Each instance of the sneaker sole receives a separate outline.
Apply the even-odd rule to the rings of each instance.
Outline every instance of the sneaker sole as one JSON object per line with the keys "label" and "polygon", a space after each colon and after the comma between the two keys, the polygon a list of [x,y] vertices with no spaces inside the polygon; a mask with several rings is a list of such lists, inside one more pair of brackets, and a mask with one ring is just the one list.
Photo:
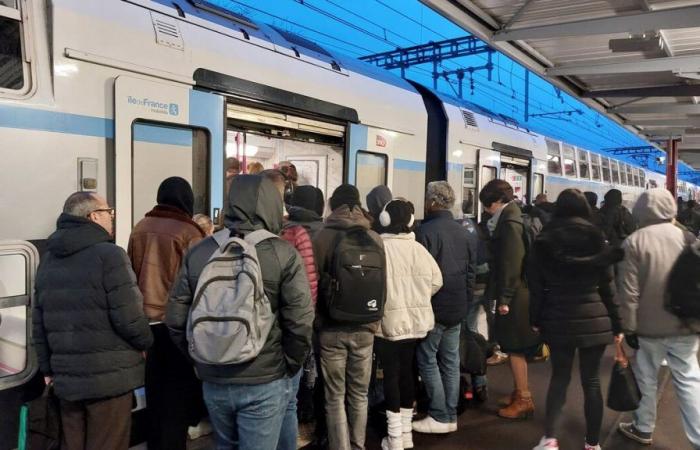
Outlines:
{"label": "sneaker sole", "polygon": [[650,445],[653,443],[653,439],[645,439],[638,436],[630,432],[625,429],[618,427],[618,430],[623,436],[636,442],[645,445]]}

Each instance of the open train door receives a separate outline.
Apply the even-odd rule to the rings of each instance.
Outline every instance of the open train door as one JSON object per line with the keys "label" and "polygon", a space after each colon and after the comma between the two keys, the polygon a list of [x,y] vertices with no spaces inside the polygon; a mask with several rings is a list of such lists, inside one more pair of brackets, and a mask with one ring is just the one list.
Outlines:
{"label": "open train door", "polygon": [[[477,193],[476,192],[477,197],[482,188],[490,181],[499,177],[500,165],[500,153],[489,149],[478,149],[478,156]],[[479,206],[477,209],[477,216],[479,223],[481,220],[483,205],[479,202]]]}
{"label": "open train door", "polygon": [[128,76],[119,76],[115,81],[115,157],[114,206],[116,210],[115,236],[117,244],[126,247],[132,227],[155,205],[158,186],[166,177],[179,176],[189,181],[193,188],[195,199],[194,212],[208,214],[215,222],[222,211],[224,194],[224,141],[225,117],[224,100],[222,96],[195,90],[186,85],[142,79]]}

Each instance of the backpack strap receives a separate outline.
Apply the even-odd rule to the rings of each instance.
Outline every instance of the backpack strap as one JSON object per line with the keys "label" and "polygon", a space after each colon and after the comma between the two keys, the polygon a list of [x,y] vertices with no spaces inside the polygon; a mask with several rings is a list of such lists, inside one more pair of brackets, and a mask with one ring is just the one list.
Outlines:
{"label": "backpack strap", "polygon": [[249,244],[255,246],[261,242],[266,240],[280,237],[265,229],[259,229],[245,235],[244,240]]}
{"label": "backpack strap", "polygon": [[223,229],[219,231],[214,233],[212,236],[215,241],[217,245],[220,249],[223,248],[230,238],[230,234],[231,234],[230,230],[226,228],[223,228]]}

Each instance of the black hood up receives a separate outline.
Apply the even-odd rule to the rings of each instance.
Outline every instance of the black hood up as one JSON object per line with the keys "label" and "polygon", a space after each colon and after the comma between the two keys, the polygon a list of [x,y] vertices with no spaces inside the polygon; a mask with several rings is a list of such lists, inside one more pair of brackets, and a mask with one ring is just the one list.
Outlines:
{"label": "black hood up", "polygon": [[193,216],[194,206],[194,196],[192,188],[188,181],[180,177],[169,177],[160,184],[157,194],[157,201],[159,205],[164,205],[176,208],[188,214],[190,217]]}
{"label": "black hood up", "polygon": [[602,232],[590,222],[580,218],[554,218],[540,234],[535,242],[537,249],[552,268],[568,266],[567,270],[570,270],[570,265],[584,265],[605,266],[620,261],[624,254],[622,250],[613,248],[608,245]]}
{"label": "black hood up", "polygon": [[366,196],[366,205],[368,210],[372,216],[376,220],[386,204],[390,202],[393,197],[391,192],[387,186],[383,185],[378,185],[371,190]]}
{"label": "black hood up", "polygon": [[287,210],[289,216],[289,220],[291,221],[303,223],[312,222],[322,222],[322,217],[315,211],[307,209],[302,207],[296,206],[290,206]]}
{"label": "black hood up", "polygon": [[245,233],[261,229],[265,229],[274,234],[279,234],[283,224],[283,202],[279,191],[271,181],[258,175],[239,175],[232,179],[229,191],[228,200],[224,223],[227,228]]}
{"label": "black hood up", "polygon": [[107,231],[99,225],[85,218],[64,213],[62,213],[57,220],[57,230],[49,236],[47,244],[49,252],[58,257],[66,257],[71,255],[100,242],[110,242],[111,238]]}
{"label": "black hood up", "polygon": [[605,203],[604,207],[608,208],[622,205],[622,192],[617,189],[611,189],[605,194],[604,199]]}

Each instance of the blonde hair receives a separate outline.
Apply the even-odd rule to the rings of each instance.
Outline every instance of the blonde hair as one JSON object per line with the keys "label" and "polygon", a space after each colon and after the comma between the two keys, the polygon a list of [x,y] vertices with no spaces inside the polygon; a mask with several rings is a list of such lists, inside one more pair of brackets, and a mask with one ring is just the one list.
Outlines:
{"label": "blonde hair", "polygon": [[250,162],[247,166],[247,173],[250,174],[258,174],[264,170],[265,170],[263,165],[259,162]]}
{"label": "blonde hair", "polygon": [[204,231],[207,236],[213,234],[214,229],[214,225],[211,219],[208,215],[202,214],[201,213],[194,215],[193,219],[200,227]]}

